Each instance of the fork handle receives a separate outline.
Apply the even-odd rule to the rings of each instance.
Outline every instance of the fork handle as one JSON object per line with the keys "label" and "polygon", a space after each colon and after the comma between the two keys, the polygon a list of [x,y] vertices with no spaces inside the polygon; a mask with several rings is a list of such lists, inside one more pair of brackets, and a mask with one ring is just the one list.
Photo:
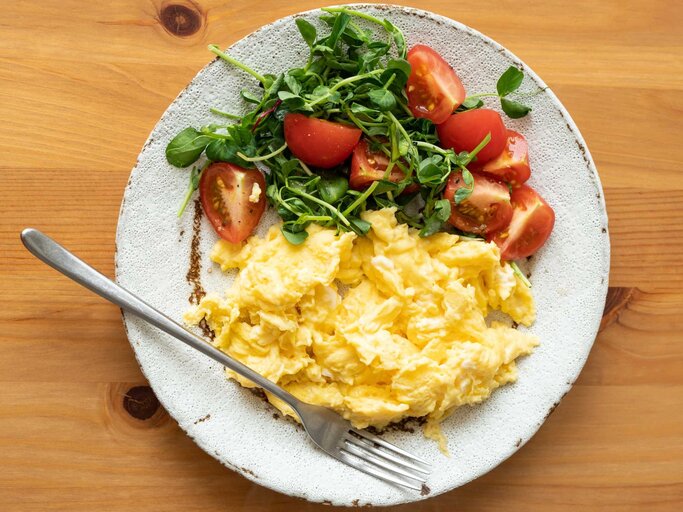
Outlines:
{"label": "fork handle", "polygon": [[36,257],[71,279],[95,293],[153,325],[258,385],[284,401],[294,409],[298,410],[299,400],[291,394],[240,362],[232,358],[185,328],[96,270],[40,231],[30,228],[22,230],[21,239],[26,248]]}

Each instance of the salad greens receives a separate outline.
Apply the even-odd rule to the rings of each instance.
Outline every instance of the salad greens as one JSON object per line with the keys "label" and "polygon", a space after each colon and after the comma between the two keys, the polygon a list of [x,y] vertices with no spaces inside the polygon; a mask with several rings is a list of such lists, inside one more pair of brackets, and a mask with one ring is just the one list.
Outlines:
{"label": "salad greens", "polygon": [[[174,166],[187,167],[198,161],[203,153],[208,161],[230,162],[245,168],[259,167],[266,176],[268,200],[283,220],[282,232],[290,243],[299,244],[307,238],[306,226],[315,223],[363,235],[372,227],[359,217],[364,210],[395,206],[398,221],[419,229],[421,236],[428,236],[442,229],[451,214],[451,204],[441,196],[450,173],[461,173],[466,187],[457,190],[454,202],[461,203],[473,192],[474,180],[467,167],[490,139],[490,134],[472,151],[459,153],[439,147],[435,125],[428,120],[414,117],[408,107],[405,86],[412,68],[406,59],[407,49],[403,33],[388,21],[343,7],[322,8],[325,13],[320,18],[327,28],[324,35],[304,18],[296,18],[296,25],[310,52],[305,64],[280,74],[260,74],[212,45],[208,49],[221,59],[251,75],[259,83],[260,91],[242,89],[241,97],[252,109],[242,116],[212,108],[211,112],[224,118],[223,122],[209,124],[198,129],[188,126],[174,137],[166,148],[166,158]],[[286,145],[283,130],[284,116],[291,112],[351,125],[360,129],[374,151],[382,151],[390,161],[383,180],[375,181],[363,192],[349,188],[347,166],[315,172],[291,154]],[[482,107],[483,96],[499,96],[505,113],[514,118],[526,115],[531,109],[508,98],[521,84],[523,73],[511,66],[498,81],[497,92],[471,96],[460,106],[459,111]],[[204,165],[191,171],[189,189],[179,216],[198,185]],[[389,182],[388,177],[396,167],[406,175],[399,183]],[[364,21],[383,28],[384,38],[377,38]]]}

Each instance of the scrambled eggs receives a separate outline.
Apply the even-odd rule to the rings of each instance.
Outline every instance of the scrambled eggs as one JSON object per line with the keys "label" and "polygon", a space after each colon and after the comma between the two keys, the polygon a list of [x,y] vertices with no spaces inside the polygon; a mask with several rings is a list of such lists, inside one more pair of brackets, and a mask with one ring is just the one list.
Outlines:
{"label": "scrambled eggs", "polygon": [[[529,353],[538,342],[535,337],[498,322],[487,325],[486,316],[492,308],[506,313],[516,322],[527,326],[535,320],[535,309],[530,291],[501,260],[496,244],[440,233],[421,239],[416,230],[397,223],[392,209],[366,212],[362,218],[373,225],[366,238],[313,225],[308,228],[309,236],[303,245],[292,246],[274,225],[265,238],[252,237],[244,244],[217,243],[210,257],[224,270],[239,268],[238,278],[223,298],[210,294],[186,315],[186,321],[196,324],[204,317],[216,334],[215,345],[306,402],[333,408],[360,429],[371,425],[379,428],[407,417],[426,417],[425,435],[446,445],[438,424],[458,406],[483,402],[497,387],[516,380],[515,358]],[[286,405],[271,395],[267,398],[284,413],[297,417]],[[249,388],[254,385],[227,369],[227,374]]]}

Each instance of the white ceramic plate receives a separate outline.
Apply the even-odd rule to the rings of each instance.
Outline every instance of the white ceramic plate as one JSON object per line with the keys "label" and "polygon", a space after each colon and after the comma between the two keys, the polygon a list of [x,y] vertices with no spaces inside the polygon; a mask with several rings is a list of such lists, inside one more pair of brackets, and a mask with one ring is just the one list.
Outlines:
{"label": "white ceramic plate", "polygon": [[[533,185],[556,210],[556,224],[550,240],[529,263],[539,318],[531,329],[543,341],[534,354],[519,361],[519,381],[496,391],[490,400],[479,406],[461,408],[443,424],[452,456],[442,456],[434,442],[424,439],[418,428],[415,433],[395,432],[385,434],[388,440],[434,463],[435,470],[422,494],[399,489],[347,467],[314,448],[303,431],[294,424],[273,417],[274,410],[254,394],[227,380],[217,364],[128,314],[124,318],[129,338],[143,371],[165,408],[202,449],[245,477],[280,492],[319,502],[324,501],[337,505],[390,505],[423,499],[456,488],[494,468],[530,439],[577,378],[596,336],[608,284],[609,246],[606,215],[598,173],[577,127],[550,89],[530,99],[534,112],[522,120],[505,120],[507,125],[523,133],[529,141]],[[193,231],[193,205],[180,220],[175,214],[187,185],[187,171],[174,168],[165,161],[164,150],[170,138],[188,125],[199,126],[212,121],[211,106],[237,112],[243,105],[238,92],[244,87],[257,88],[252,78],[223,62],[215,60],[203,69],[165,112],[142,149],[125,193],[117,233],[117,281],[179,321],[193,289],[187,278],[193,239],[201,268],[198,278],[205,290],[223,292],[229,281],[209,262],[208,253],[217,237],[206,220],[198,217]],[[420,42],[432,46],[454,66],[469,93],[494,90],[497,77],[513,63],[527,72],[522,91],[546,86],[521,60],[497,43],[456,21],[424,11],[394,6],[356,4],[355,8],[386,18],[403,30],[410,46]],[[275,21],[234,44],[228,52],[260,72],[278,73],[304,61],[308,53],[293,20],[299,15],[316,24],[319,12],[313,11]],[[261,234],[274,218],[272,212],[259,227]]]}

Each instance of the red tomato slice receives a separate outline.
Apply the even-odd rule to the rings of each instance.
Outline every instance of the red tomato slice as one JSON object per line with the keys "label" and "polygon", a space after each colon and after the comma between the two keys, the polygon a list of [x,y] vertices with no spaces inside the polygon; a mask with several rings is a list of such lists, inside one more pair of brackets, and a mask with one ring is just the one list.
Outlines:
{"label": "red tomato slice", "polygon": [[406,91],[408,98],[408,106],[415,117],[427,118],[436,124],[444,122],[449,116],[465,99],[465,90],[459,78],[451,66],[433,49],[424,45],[416,45],[407,53],[407,59],[411,66],[411,72],[406,85]]}
{"label": "red tomato slice", "polygon": [[499,155],[505,147],[507,139],[506,129],[500,116],[497,112],[489,109],[475,109],[453,115],[442,124],[436,126],[441,145],[445,148],[452,148],[458,153],[462,151],[470,152],[478,146],[489,132],[492,140],[477,154],[477,164],[488,162]]}
{"label": "red tomato slice", "polygon": [[501,248],[501,257],[506,260],[514,260],[528,257],[537,251],[547,240],[553,228],[555,220],[555,215],[553,210],[534,189],[528,186],[522,185],[513,191],[511,198],[514,209],[512,218],[507,228],[495,234],[492,239]]}
{"label": "red tomato slice", "polygon": [[339,123],[307,117],[297,113],[290,113],[285,116],[284,123],[285,139],[290,150],[297,158],[307,164],[322,168],[330,168],[342,163],[348,158],[361,137],[361,130]]}
{"label": "red tomato slice", "polygon": [[[354,149],[351,162],[351,171],[349,179],[349,185],[356,190],[362,190],[367,188],[373,182],[382,179],[390,161],[388,157],[380,151],[372,151],[367,141],[363,138]],[[394,183],[398,183],[405,178],[405,174],[395,165],[386,179]],[[414,184],[410,184],[403,192],[411,192],[418,189],[420,185]],[[403,164],[407,165],[403,160]]]}
{"label": "red tomato slice", "polygon": [[516,187],[527,181],[531,172],[528,159],[528,145],[526,139],[520,134],[512,130],[507,130],[507,139],[505,148],[499,156],[483,165],[482,171],[500,178]]}
{"label": "red tomato slice", "polygon": [[466,186],[460,172],[450,175],[443,197],[451,201],[451,214],[449,222],[462,231],[477,234],[485,234],[504,229],[508,224],[512,216],[512,207],[510,201],[510,194],[507,186],[489,177],[472,172],[474,180],[474,187],[471,195],[457,206],[454,201],[454,197],[457,190]]}
{"label": "red tomato slice", "polygon": [[229,242],[236,243],[244,241],[252,232],[257,225],[265,209],[266,203],[265,193],[266,185],[263,174],[255,169],[245,169],[233,164],[222,162],[212,164],[203,171],[199,186],[201,202],[205,213],[219,236]]}

